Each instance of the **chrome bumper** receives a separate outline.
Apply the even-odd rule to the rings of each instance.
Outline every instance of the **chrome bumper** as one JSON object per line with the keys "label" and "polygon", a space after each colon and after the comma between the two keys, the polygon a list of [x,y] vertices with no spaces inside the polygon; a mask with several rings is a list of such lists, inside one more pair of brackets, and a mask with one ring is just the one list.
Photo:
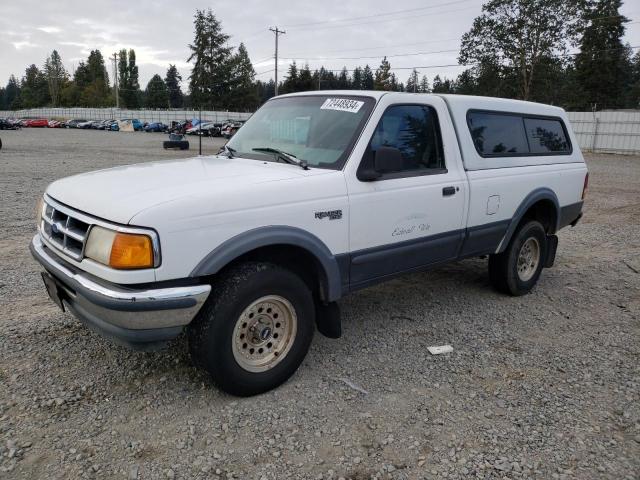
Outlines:
{"label": "chrome bumper", "polygon": [[132,289],[107,283],[92,280],[88,274],[67,267],[45,246],[37,234],[31,242],[30,249],[35,259],[52,275],[63,292],[61,296],[63,305],[89,327],[122,343],[139,348],[147,344],[165,342],[178,335],[185,325],[189,324],[207,298],[211,289],[211,285],[197,285],[150,289]]}

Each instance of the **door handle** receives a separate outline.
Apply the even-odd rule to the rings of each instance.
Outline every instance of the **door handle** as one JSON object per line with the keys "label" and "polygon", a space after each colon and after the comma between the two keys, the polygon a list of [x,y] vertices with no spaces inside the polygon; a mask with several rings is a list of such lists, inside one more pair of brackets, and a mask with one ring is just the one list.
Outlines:
{"label": "door handle", "polygon": [[457,188],[453,186],[449,186],[447,187],[443,187],[442,192],[443,196],[450,196],[455,194],[457,190]]}

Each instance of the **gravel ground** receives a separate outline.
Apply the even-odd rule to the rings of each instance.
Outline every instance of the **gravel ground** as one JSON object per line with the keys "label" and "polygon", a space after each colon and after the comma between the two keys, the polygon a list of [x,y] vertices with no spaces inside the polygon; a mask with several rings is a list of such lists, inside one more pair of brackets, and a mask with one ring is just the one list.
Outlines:
{"label": "gravel ground", "polygon": [[[212,387],[205,374],[191,366],[183,338],[161,352],[139,353],[115,346],[88,331],[68,314],[62,314],[47,298],[27,246],[34,231],[34,203],[48,183],[57,178],[97,168],[190,154],[161,150],[162,134],[27,129],[1,133],[4,147],[0,154],[0,266],[0,478],[36,479],[115,478],[361,479],[503,478],[640,479],[640,157],[588,156],[591,179],[584,220],[575,228],[561,231],[556,266],[544,272],[539,285],[530,295],[513,299],[490,290],[484,260],[469,260],[364,290],[341,301],[344,335],[337,341],[316,335],[306,361],[289,382],[274,391],[248,399],[233,398]],[[425,347],[451,342],[454,353],[431,357]],[[215,152],[221,141],[204,140],[205,152]]]}

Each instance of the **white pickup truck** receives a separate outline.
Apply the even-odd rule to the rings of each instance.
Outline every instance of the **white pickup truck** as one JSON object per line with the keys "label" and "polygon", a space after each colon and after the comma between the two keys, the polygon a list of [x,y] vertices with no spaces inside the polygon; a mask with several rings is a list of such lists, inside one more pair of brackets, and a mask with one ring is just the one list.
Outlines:
{"label": "white pickup truck", "polygon": [[489,277],[496,289],[512,295],[522,295],[534,288],[543,268],[554,264],[558,230],[579,221],[588,179],[587,169],[563,109],[527,102],[478,97],[353,91],[323,91],[278,96],[261,107],[217,155],[125,166],[69,177],[49,185],[38,207],[38,233],[30,244],[33,255],[44,268],[43,278],[51,299],[97,332],[137,348],[152,348],[165,343],[186,330],[193,361],[208,370],[219,387],[238,396],[263,392],[288,380],[307,353],[316,326],[322,334],[337,338],[341,333],[338,300],[345,294],[407,273],[470,257],[488,256]]}

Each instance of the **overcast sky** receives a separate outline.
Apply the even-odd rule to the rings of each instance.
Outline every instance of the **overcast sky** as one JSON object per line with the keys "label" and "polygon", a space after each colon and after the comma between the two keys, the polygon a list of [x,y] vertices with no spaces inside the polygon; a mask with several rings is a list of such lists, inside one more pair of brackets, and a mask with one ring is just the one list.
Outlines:
{"label": "overcast sky", "polygon": [[[431,79],[436,75],[456,76],[463,68],[440,66],[455,64],[461,35],[469,29],[473,20],[481,11],[482,0],[407,0],[397,3],[378,0],[324,0],[320,1],[266,0],[248,0],[219,2],[147,0],[87,1],[43,1],[19,0],[2,2],[0,9],[0,83],[4,85],[11,73],[21,78],[27,65],[34,63],[40,67],[53,48],[58,50],[69,72],[73,72],[79,61],[86,59],[90,51],[97,48],[107,57],[122,48],[135,48],[142,89],[154,73],[164,76],[169,63],[176,64],[184,79],[183,90],[187,91],[189,44],[193,38],[193,15],[196,9],[212,7],[234,47],[244,41],[261,81],[273,78],[274,35],[267,28],[276,25],[287,32],[280,39],[280,80],[294,57],[300,65],[308,62],[312,69],[324,65],[329,69],[351,68],[368,63],[375,69],[386,54],[399,80],[405,82],[413,66]],[[627,26],[626,40],[633,46],[640,45],[640,22]],[[636,23],[640,20],[640,5],[627,1],[621,11]],[[111,62],[108,70],[112,78]]]}

